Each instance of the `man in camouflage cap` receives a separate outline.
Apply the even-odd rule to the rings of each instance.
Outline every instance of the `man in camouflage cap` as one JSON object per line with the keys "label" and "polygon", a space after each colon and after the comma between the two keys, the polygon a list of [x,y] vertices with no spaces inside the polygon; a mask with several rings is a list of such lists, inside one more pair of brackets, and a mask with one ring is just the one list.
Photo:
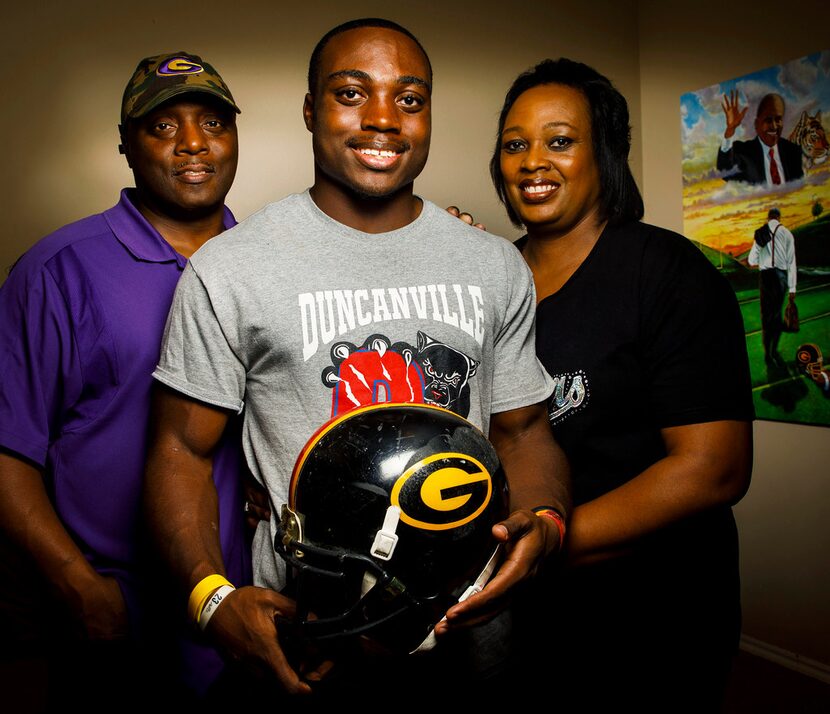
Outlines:
{"label": "man in camouflage cap", "polygon": [[[142,656],[143,625],[156,620],[145,605],[139,541],[140,501],[152,377],[164,323],[178,278],[191,254],[209,239],[237,223],[223,201],[232,185],[238,158],[236,115],[240,111],[220,74],[199,56],[181,51],[142,59],[125,89],[121,111],[119,148],[132,170],[136,187],[124,189],[115,207],[66,226],[39,241],[19,259],[0,290],[0,361],[4,366],[0,398],[0,629],[19,662],[0,664],[6,702],[25,701],[25,710],[38,710],[38,697],[50,712],[54,706],[94,708],[96,700],[118,709],[160,694],[162,672],[173,672],[162,656],[173,649],[169,644]],[[250,556],[244,541],[237,440],[227,437],[213,470],[220,496],[221,541],[230,577],[249,582]],[[199,676],[192,687],[204,689],[223,666],[215,651],[190,643],[188,664]],[[11,676],[23,661],[35,659],[38,679]],[[155,578],[152,600],[176,602]]]}
{"label": "man in camouflage cap", "polygon": [[122,126],[130,119],[135,119],[143,116],[159,105],[177,95],[196,92],[211,94],[222,100],[236,112],[240,112],[229,89],[217,71],[200,57],[184,52],[154,56],[143,59],[138,65],[125,90],[122,102],[121,117]]}

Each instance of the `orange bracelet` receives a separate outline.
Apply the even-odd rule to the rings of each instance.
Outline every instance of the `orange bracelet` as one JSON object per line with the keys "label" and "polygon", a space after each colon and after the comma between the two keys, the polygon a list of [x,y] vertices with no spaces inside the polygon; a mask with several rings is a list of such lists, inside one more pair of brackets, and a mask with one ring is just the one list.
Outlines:
{"label": "orange bracelet", "polygon": [[564,517],[555,508],[548,506],[540,506],[532,509],[535,514],[541,517],[543,516],[552,519],[555,523],[559,532],[559,540],[557,552],[562,550],[564,543],[566,529]]}

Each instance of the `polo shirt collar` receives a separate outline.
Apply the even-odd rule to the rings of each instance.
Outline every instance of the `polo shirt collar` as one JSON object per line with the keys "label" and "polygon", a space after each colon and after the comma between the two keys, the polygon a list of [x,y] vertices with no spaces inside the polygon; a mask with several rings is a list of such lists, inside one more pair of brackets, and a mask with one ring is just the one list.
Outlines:
{"label": "polo shirt collar", "polygon": [[[188,260],[172,248],[138,210],[133,201],[134,189],[126,188],[121,190],[119,203],[102,214],[118,240],[136,259],[153,263],[176,262],[182,270]],[[230,209],[224,206],[223,226],[226,231],[237,223]]]}

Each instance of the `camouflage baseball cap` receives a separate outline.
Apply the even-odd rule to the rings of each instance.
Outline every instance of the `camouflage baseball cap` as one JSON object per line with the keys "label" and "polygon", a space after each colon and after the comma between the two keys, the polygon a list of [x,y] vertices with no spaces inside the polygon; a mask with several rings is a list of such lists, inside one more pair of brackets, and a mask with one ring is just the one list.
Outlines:
{"label": "camouflage baseball cap", "polygon": [[205,92],[220,98],[237,112],[241,112],[234,100],[229,89],[216,70],[198,56],[185,52],[176,52],[148,57],[141,60],[126,87],[122,100],[121,119],[122,126],[128,118],[137,118],[143,116],[158,105],[176,95],[191,92]]}

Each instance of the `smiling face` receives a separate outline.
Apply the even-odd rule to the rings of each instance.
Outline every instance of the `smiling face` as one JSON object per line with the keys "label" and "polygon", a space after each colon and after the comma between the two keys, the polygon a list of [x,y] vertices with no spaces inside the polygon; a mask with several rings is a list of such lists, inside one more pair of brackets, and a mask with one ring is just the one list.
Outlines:
{"label": "smiling face", "polygon": [[134,175],[139,202],[156,214],[176,219],[202,217],[221,210],[235,175],[238,158],[237,132],[234,112],[218,101],[201,94],[188,94],[174,98],[140,118],[129,121],[124,133],[124,152]]}
{"label": "smiling face", "polygon": [[414,180],[421,172],[428,157],[431,129],[431,92],[428,61],[419,46],[407,36],[387,28],[363,27],[338,34],[329,41],[321,55],[315,96],[306,95],[304,114],[307,127],[312,132],[315,163],[315,192],[329,195],[378,199],[404,192],[411,193]]}
{"label": "smiling face", "polygon": [[756,133],[764,144],[771,147],[777,143],[781,135],[783,128],[784,102],[778,95],[769,95],[763,100],[759,106],[755,122]]}
{"label": "smiling face", "polygon": [[582,92],[564,85],[545,84],[531,88],[520,95],[507,114],[501,136],[500,166],[508,199],[513,210],[530,232],[540,230],[562,235],[587,220],[596,221],[599,211],[600,177],[593,150],[589,106]]}

